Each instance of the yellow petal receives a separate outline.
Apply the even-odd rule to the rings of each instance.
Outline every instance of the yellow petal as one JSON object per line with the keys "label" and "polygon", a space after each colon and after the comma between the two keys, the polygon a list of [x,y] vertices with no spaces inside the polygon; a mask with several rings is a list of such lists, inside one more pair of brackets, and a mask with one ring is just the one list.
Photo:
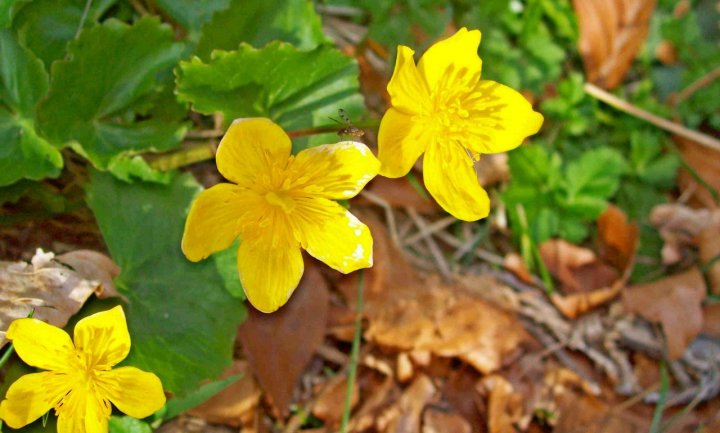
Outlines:
{"label": "yellow petal", "polygon": [[418,71],[413,58],[414,51],[408,47],[404,46],[398,46],[397,56],[394,71],[390,81],[388,84],[387,89],[392,101],[392,106],[408,114],[420,113],[429,108],[430,100],[430,94],[427,85]]}
{"label": "yellow petal", "polygon": [[252,238],[242,239],[238,252],[238,268],[242,285],[248,300],[258,310],[267,313],[273,312],[285,304],[299,283],[304,269],[303,261],[299,243],[295,240],[286,221],[276,221],[269,224],[264,235]]}
{"label": "yellow petal", "polygon": [[46,370],[57,370],[62,371],[68,369],[74,356],[74,347],[68,334],[61,329],[36,319],[24,318],[12,322],[6,334],[6,338],[12,341],[16,351],[22,360],[29,365]]}
{"label": "yellow petal", "polygon": [[394,108],[388,108],[381,121],[378,138],[378,158],[381,163],[380,174],[385,177],[394,178],[406,175],[430,143],[430,138],[422,124],[413,121],[411,116],[405,114]]}
{"label": "yellow petal", "polygon": [[241,186],[250,186],[254,184],[259,176],[266,175],[273,164],[285,164],[289,158],[291,150],[291,141],[285,132],[268,118],[247,118],[245,119],[236,119],[232,124],[221,141],[216,156],[216,163],[219,171],[224,177]]}
{"label": "yellow petal", "polygon": [[424,157],[423,173],[425,186],[441,207],[460,220],[473,221],[486,217],[489,213],[490,205],[487,193],[479,184],[471,159],[463,147],[458,143],[444,142],[430,147]]}
{"label": "yellow petal", "polygon": [[423,55],[418,64],[418,70],[426,81],[431,94],[447,90],[451,86],[474,85],[480,77],[482,63],[477,53],[481,35],[478,30],[469,31],[465,28],[461,28],[451,37],[433,44]]}
{"label": "yellow petal", "polygon": [[124,312],[121,306],[117,306],[112,309],[88,316],[80,320],[74,328],[74,340],[77,350],[84,353],[88,360],[91,360],[90,366],[100,370],[109,368],[126,358],[129,352],[131,343]]}
{"label": "yellow petal", "polygon": [[246,213],[257,207],[257,198],[254,194],[235,185],[227,183],[221,183],[201,192],[192,204],[186,222],[182,242],[182,251],[188,259],[195,262],[204,259],[213,253],[226,249],[238,236],[240,228],[240,220]]}
{"label": "yellow petal", "polygon": [[103,399],[98,396],[92,387],[88,388],[91,384],[85,381],[80,381],[73,388],[71,392],[64,397],[62,406],[58,408],[57,433],[108,433],[108,421],[110,417],[112,409],[109,401]]}
{"label": "yellow petal", "polygon": [[301,151],[292,163],[291,169],[301,173],[300,183],[312,185],[315,196],[333,199],[348,199],[357,195],[360,191],[378,172],[380,164],[373,154],[364,144],[350,141],[340,142],[341,143],[321,145]]}
{"label": "yellow petal", "polygon": [[24,375],[12,384],[8,390],[5,399],[0,404],[0,417],[6,424],[15,429],[20,428],[32,422],[53,408],[69,390],[72,383],[66,374],[54,372],[41,372]]}
{"label": "yellow petal", "polygon": [[473,138],[462,144],[476,152],[486,154],[504,152],[515,148],[520,145],[527,136],[534,134],[539,130],[543,122],[543,116],[533,110],[531,104],[517,91],[493,81],[483,80],[478,83],[466,106],[471,114],[471,118],[467,125],[466,133]]}
{"label": "yellow petal", "polygon": [[105,399],[109,399],[120,411],[134,418],[145,418],[162,408],[166,401],[161,382],[156,375],[133,367],[122,367],[108,371],[97,372],[97,384],[100,395]]}
{"label": "yellow petal", "polygon": [[297,210],[293,214],[292,223],[303,248],[312,256],[340,272],[347,273],[363,268],[371,267],[373,262],[373,239],[367,226],[359,221],[355,216],[338,204],[330,200],[316,199]]}

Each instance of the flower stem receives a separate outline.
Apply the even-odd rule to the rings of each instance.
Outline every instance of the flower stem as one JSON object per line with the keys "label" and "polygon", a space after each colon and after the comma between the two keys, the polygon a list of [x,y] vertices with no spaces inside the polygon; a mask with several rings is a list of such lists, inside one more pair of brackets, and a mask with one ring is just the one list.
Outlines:
{"label": "flower stem", "polygon": [[362,329],[362,324],[364,273],[362,269],[358,271],[358,281],[356,305],[356,311],[354,335],[352,344],[345,400],[344,408],[341,421],[340,433],[347,433],[351,409],[353,390],[356,378]]}

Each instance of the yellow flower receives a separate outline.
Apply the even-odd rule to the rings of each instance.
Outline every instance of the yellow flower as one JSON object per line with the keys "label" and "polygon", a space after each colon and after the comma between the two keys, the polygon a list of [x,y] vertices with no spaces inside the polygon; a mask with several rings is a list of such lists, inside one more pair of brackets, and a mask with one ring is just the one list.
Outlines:
{"label": "yellow flower", "polygon": [[480,31],[462,28],[455,35],[431,46],[416,65],[413,58],[414,51],[405,46],[399,46],[394,73],[387,87],[392,105],[382,119],[379,132],[379,158],[382,164],[379,174],[393,178],[406,175],[420,155],[424,153],[423,169],[424,181],[429,192],[443,208],[458,219],[472,221],[486,217],[491,207],[487,194],[478,182],[472,162],[482,154],[505,152],[518,146],[528,136],[538,132],[544,118],[534,110],[524,97],[510,88],[492,81],[480,80],[481,60],[477,54],[480,38]]}
{"label": "yellow flower", "polygon": [[291,140],[279,126],[265,118],[237,119],[230,127],[219,146],[216,157],[218,171],[233,183],[221,183],[202,192],[192,204],[186,223],[181,248],[189,260],[198,261],[229,247],[236,238],[240,238],[237,263],[241,282],[249,301],[260,311],[271,312],[285,304],[298,284],[304,268],[300,247],[336,270],[346,273],[372,265],[372,238],[368,228],[353,215],[333,200],[353,198],[377,173],[380,163],[364,144],[350,141],[313,147],[291,156]]}
{"label": "yellow flower", "polygon": [[57,433],[107,433],[112,403],[121,411],[135,418],[145,418],[158,410],[166,403],[160,379],[156,376],[133,367],[110,369],[128,355],[131,343],[122,307],[118,307],[86,317],[78,322],[74,330],[74,345],[66,331],[36,319],[19,319],[12,322],[5,337],[11,340],[20,358],[27,364],[47,371],[24,375],[11,385],[4,400],[0,404],[0,418],[12,428],[20,428],[32,422],[53,408],[58,416]]}

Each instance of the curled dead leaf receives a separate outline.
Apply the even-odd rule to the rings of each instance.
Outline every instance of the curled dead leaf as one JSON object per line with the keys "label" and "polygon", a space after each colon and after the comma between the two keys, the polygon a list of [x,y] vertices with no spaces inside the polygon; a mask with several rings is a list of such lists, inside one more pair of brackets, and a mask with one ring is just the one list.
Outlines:
{"label": "curled dead leaf", "polygon": [[[687,254],[687,248],[696,245],[700,233],[704,230],[720,226],[720,209],[693,209],[681,204],[665,204],[654,207],[650,214],[650,223],[657,228],[664,242],[662,253],[663,263],[667,265],[680,262]],[[711,246],[708,251],[712,250]]]}
{"label": "curled dead leaf", "polygon": [[516,392],[510,382],[500,375],[491,375],[483,378],[480,382],[488,394],[488,419],[487,421],[489,433],[499,433],[510,432],[515,430],[514,424],[520,421],[523,416],[523,399],[522,395]]}
{"label": "curled dead leaf", "polygon": [[118,296],[111,279],[118,274],[118,268],[110,259],[99,253],[88,251],[66,254],[62,256],[74,269],[67,267],[56,258],[52,252],[44,252],[39,248],[29,264],[24,262],[0,262],[0,338],[0,348],[5,344],[5,331],[13,320],[26,317],[34,309],[33,317],[47,322],[55,326],[64,327],[71,316],[77,313],[91,295],[96,294],[101,297]]}
{"label": "curled dead leaf", "polygon": [[[697,204],[710,209],[716,209],[719,205],[717,194],[720,190],[720,169],[720,152],[701,145],[691,140],[683,138],[675,135],[672,139],[676,142],[684,160],[693,169],[695,173],[691,173],[685,169],[680,170],[678,176],[678,184],[683,194],[689,194],[695,201],[690,204]],[[702,183],[697,181],[696,176],[702,179]],[[712,193],[707,186],[713,189]]]}
{"label": "curled dead leaf", "polygon": [[606,89],[612,89],[621,82],[645,40],[649,29],[649,22],[656,4],[656,0],[573,0],[573,5],[577,15],[580,34],[578,42],[588,80]]}
{"label": "curled dead leaf", "polygon": [[327,284],[317,268],[316,261],[306,260],[304,274],[297,289],[286,305],[274,314],[263,314],[249,307],[248,318],[239,328],[238,336],[248,361],[261,387],[270,401],[278,418],[285,418],[288,414],[293,391],[302,372],[323,341],[326,329],[329,298]]}
{"label": "curled dead leaf", "polygon": [[628,311],[638,314],[647,320],[660,322],[667,341],[668,355],[670,359],[678,359],[683,353],[688,344],[695,338],[702,328],[702,302],[706,295],[706,286],[702,274],[696,266],[687,271],[646,284],[638,285],[629,288],[623,292],[623,304]]}
{"label": "curled dead leaf", "polygon": [[261,393],[260,388],[250,372],[248,361],[240,360],[234,360],[233,365],[223,372],[220,378],[223,379],[235,375],[241,375],[240,379],[230,385],[222,391],[203,403],[190,410],[189,414],[201,418],[210,423],[227,425],[237,427],[243,425],[248,418],[252,419],[252,412],[258,405]]}

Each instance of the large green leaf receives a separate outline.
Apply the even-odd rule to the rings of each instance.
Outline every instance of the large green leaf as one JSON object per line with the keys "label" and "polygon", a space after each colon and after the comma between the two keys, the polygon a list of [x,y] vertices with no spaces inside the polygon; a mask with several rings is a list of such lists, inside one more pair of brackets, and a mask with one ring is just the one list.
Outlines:
{"label": "large green leaf", "polygon": [[211,21],[204,26],[195,54],[205,60],[209,59],[214,49],[233,50],[242,42],[258,47],[275,40],[285,41],[305,50],[312,49],[327,41],[323,33],[321,20],[314,10],[313,2],[308,0],[232,0],[228,9],[216,12]]}
{"label": "large green leaf", "polygon": [[155,18],[143,18],[131,26],[113,19],[82,32],[79,38],[69,45],[70,59],[56,62],[53,67],[49,96],[39,107],[38,118],[43,132],[58,145],[70,145],[99,168],[107,168],[109,163],[120,155],[130,156],[141,151],[153,150],[158,151],[167,150],[178,145],[184,133],[184,127],[180,124],[151,118],[136,121],[133,105],[149,94],[158,90],[157,75],[173,66],[180,57],[182,46],[173,42],[172,29]]}
{"label": "large green leaf", "polygon": [[211,20],[214,13],[226,9],[230,4],[230,0],[156,0],[157,5],[178,23],[191,32],[199,31],[204,24]]}
{"label": "large green leaf", "polygon": [[57,176],[63,163],[60,152],[35,131],[35,105],[48,91],[48,77],[41,62],[28,50],[17,43],[10,29],[1,29],[0,34],[0,117],[0,186],[9,185],[23,178],[37,180],[50,176]]}
{"label": "large green leaf", "polygon": [[[287,130],[308,128],[329,123],[329,117],[336,116],[338,108],[343,108],[352,116],[360,112],[364,103],[359,92],[357,64],[335,48],[321,46],[312,51],[301,51],[287,43],[274,42],[259,50],[243,43],[237,51],[215,51],[208,64],[197,58],[181,63],[177,71],[177,92],[180,99],[192,103],[194,110],[204,114],[223,112],[226,122],[239,117],[263,116],[271,118]],[[308,143],[296,142],[295,151],[304,146],[337,141],[337,135],[314,136]]]}
{"label": "large green leaf", "polygon": [[132,340],[132,351],[125,363],[156,373],[161,379],[165,389],[177,394],[184,394],[197,387],[199,382],[205,379],[213,379],[230,363],[236,328],[245,316],[243,303],[227,293],[214,261],[208,260],[198,263],[190,263],[182,254],[180,246],[186,212],[193,198],[202,189],[191,175],[178,175],[167,185],[138,182],[129,184],[104,173],[93,172],[88,188],[88,202],[95,215],[112,257],[122,270],[116,282],[127,301],[126,309]]}
{"label": "large green leaf", "polygon": [[50,69],[52,62],[65,57],[67,43],[74,39],[82,22],[84,29],[95,25],[102,15],[117,0],[97,0],[91,1],[83,22],[83,16],[88,0],[33,0],[18,11],[13,21],[13,28],[18,35],[20,42],[31,50],[45,63],[46,69]]}

